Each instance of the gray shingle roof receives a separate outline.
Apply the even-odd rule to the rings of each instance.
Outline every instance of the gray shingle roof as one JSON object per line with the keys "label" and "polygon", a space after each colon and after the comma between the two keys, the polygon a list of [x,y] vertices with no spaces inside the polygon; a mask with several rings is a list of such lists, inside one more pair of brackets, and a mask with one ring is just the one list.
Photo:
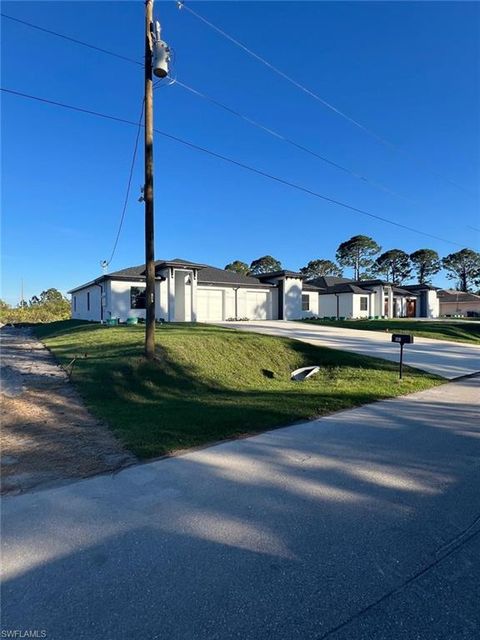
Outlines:
{"label": "gray shingle roof", "polygon": [[393,293],[399,295],[408,296],[413,297],[411,296],[416,296],[418,291],[416,292],[400,287],[393,287]]}
{"label": "gray shingle roof", "polygon": [[473,302],[480,303],[480,296],[475,294],[453,290],[438,290],[438,297],[441,302]]}
{"label": "gray shingle roof", "polygon": [[439,290],[439,288],[429,284],[405,284],[401,287],[409,291],[415,292],[423,290]]}
{"label": "gray shingle roof", "polygon": [[[257,278],[238,273],[233,271],[221,269],[212,266],[196,263],[178,258],[171,260],[159,260],[155,261],[156,269],[171,266],[190,266],[198,269],[198,282],[201,284],[226,284],[263,287],[270,286],[262,282]],[[142,277],[145,273],[145,264],[130,267],[108,274],[109,277]]]}
{"label": "gray shingle roof", "polygon": [[[107,274],[110,277],[114,277],[118,276],[122,277],[131,276],[137,277],[145,275],[145,262],[140,265],[129,267]],[[171,260],[155,260],[155,268],[157,269],[170,266],[187,266],[200,268],[206,266],[201,264],[185,260],[178,258]]]}
{"label": "gray shingle roof", "polygon": [[340,283],[320,291],[320,295],[340,293],[352,293],[365,295],[372,294],[371,290],[362,288],[354,284],[346,282],[347,283]]}
{"label": "gray shingle roof", "polygon": [[309,282],[310,283],[303,282],[302,288],[305,292],[306,291],[325,292],[325,288],[323,288],[313,285]]}
{"label": "gray shingle roof", "polygon": [[220,283],[236,285],[235,284],[247,286],[260,286],[265,287],[272,286],[255,277],[249,276],[232,271],[220,269],[210,266],[206,266],[198,270],[198,281],[200,285],[202,283],[209,284],[207,283],[222,284]]}
{"label": "gray shingle roof", "polygon": [[322,288],[326,288],[342,283],[349,283],[354,282],[350,279],[341,277],[333,276],[323,276],[308,280],[308,284]]}
{"label": "gray shingle roof", "polygon": [[266,279],[285,276],[286,277],[304,279],[304,276],[300,273],[287,270],[280,270],[276,271],[258,274],[259,279]]}

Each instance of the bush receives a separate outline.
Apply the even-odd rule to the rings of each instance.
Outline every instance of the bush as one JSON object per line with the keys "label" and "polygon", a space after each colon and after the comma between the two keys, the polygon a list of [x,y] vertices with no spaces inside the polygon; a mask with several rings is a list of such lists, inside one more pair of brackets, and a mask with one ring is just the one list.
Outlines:
{"label": "bush", "polygon": [[71,315],[71,310],[70,303],[60,292],[55,289],[48,289],[40,294],[40,298],[34,296],[29,303],[23,302],[23,305],[13,307],[0,300],[0,322],[4,324],[14,324],[25,323],[30,324],[50,322],[69,319]]}

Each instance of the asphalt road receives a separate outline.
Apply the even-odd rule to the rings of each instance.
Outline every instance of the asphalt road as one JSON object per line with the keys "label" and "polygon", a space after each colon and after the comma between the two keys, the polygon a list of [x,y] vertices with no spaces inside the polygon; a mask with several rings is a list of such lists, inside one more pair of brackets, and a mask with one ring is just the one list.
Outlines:
{"label": "asphalt road", "polygon": [[160,639],[165,640],[323,640],[477,640],[480,636],[479,578],[480,574],[480,464],[479,378],[465,379],[410,396],[373,404],[306,423],[139,466],[60,487],[3,499],[3,573],[2,614],[3,629],[46,630],[48,640]]}
{"label": "asphalt road", "polygon": [[[391,333],[359,330],[297,322],[276,320],[272,321],[230,322],[221,324],[234,328],[295,339],[316,345],[329,347],[398,362],[400,349],[398,345],[391,342]],[[452,379],[465,375],[469,375],[480,371],[480,346],[471,344],[415,337],[414,344],[404,346],[404,363],[422,370],[439,375],[447,379]]]}

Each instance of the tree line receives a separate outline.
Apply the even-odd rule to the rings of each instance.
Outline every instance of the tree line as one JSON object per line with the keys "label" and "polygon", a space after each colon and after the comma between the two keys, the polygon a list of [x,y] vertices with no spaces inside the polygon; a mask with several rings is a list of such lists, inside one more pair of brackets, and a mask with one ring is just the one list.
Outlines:
{"label": "tree line", "polygon": [[[377,278],[384,279],[398,285],[415,278],[419,284],[431,284],[433,277],[443,269],[449,279],[454,281],[458,290],[466,292],[480,286],[480,253],[471,249],[465,248],[441,258],[435,250],[427,248],[419,249],[409,254],[401,249],[390,249],[382,252],[382,248],[372,237],[357,234],[339,245],[336,252],[336,262],[322,258],[310,260],[300,271],[308,280],[323,276],[343,276],[344,269],[352,269],[352,279],[357,281]],[[267,254],[253,261],[249,265],[241,260],[236,260],[226,265],[225,269],[246,275],[255,276],[282,269],[281,261]]]}
{"label": "tree line", "polygon": [[70,318],[71,313],[70,303],[68,299],[63,296],[61,292],[54,288],[50,288],[41,292],[38,296],[34,295],[29,301],[23,300],[15,306],[10,305],[4,301],[0,299],[0,322],[5,324],[12,323],[22,323],[49,322],[66,319]]}

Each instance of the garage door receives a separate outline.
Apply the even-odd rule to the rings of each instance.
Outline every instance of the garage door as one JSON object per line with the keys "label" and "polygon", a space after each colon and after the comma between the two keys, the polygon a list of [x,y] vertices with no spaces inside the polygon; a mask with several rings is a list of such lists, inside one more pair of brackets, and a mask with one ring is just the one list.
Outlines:
{"label": "garage door", "polygon": [[269,302],[270,294],[267,292],[261,292],[247,291],[246,304],[247,311],[246,316],[250,319],[268,319],[270,314],[269,307]]}
{"label": "garage door", "polygon": [[223,321],[223,292],[219,290],[197,289],[197,317],[198,321],[202,322]]}

